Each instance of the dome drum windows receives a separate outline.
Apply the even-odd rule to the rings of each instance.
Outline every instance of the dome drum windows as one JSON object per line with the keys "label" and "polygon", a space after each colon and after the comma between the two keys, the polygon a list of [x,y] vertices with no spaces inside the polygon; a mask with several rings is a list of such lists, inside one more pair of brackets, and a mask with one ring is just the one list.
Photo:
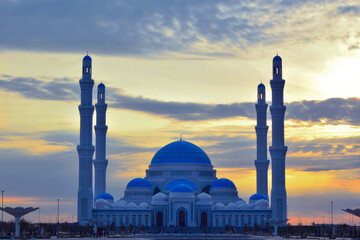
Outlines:
{"label": "dome drum windows", "polygon": [[189,176],[193,175],[191,173],[191,171],[179,170],[172,170],[171,172],[171,176]]}
{"label": "dome drum windows", "polygon": [[163,172],[161,171],[148,171],[147,173],[147,177],[158,177],[163,175]]}
{"label": "dome drum windows", "polygon": [[214,172],[212,171],[199,171],[199,176],[206,177],[213,177],[214,176]]}

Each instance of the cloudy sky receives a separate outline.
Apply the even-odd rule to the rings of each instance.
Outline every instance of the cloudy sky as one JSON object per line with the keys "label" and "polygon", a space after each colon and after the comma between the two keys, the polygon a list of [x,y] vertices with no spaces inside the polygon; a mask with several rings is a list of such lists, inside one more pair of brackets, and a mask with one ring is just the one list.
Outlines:
{"label": "cloudy sky", "polygon": [[[360,182],[359,178],[360,160],[360,30],[360,6],[358,1],[251,0],[237,1],[156,0],[148,1],[87,1],[5,0],[0,2],[0,189],[5,191],[5,206],[39,206],[42,210],[28,215],[27,220],[50,222],[56,220],[56,198],[60,199],[61,221],[75,220],[78,177],[78,161],[76,146],[79,142],[79,88],[78,81],[81,77],[82,58],[88,51],[93,60],[93,77],[96,84],[102,82],[107,86],[108,118],[108,191],[119,200],[127,183],[133,177],[142,177],[155,152],[166,144],[178,139],[181,131],[184,139],[195,143],[207,152],[220,177],[227,177],[234,181],[242,198],[246,200],[255,192],[255,106],[257,85],[262,81],[267,87],[267,102],[271,104],[270,84],[272,59],[277,53],[283,58],[283,76],[286,81],[285,91],[286,113],[286,144],[289,148],[286,161],[289,218],[292,224],[329,221],[330,201],[334,201],[335,221],[350,223],[351,218],[340,209],[359,207]],[[267,139],[271,145],[271,130]],[[267,121],[271,128],[270,113]]]}

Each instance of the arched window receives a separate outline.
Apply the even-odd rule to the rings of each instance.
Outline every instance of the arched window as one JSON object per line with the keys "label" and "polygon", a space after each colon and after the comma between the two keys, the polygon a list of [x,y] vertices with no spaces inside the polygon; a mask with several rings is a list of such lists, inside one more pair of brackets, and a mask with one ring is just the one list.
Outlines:
{"label": "arched window", "polygon": [[230,214],[228,217],[228,225],[230,226],[234,225],[232,223],[232,217]]}
{"label": "arched window", "polygon": [[182,227],[186,226],[186,215],[184,210],[180,210],[178,214],[178,222],[180,227]]}
{"label": "arched window", "polygon": [[159,226],[163,226],[163,214],[160,210],[158,213],[157,211],[156,218],[156,225]]}
{"label": "arched window", "polygon": [[207,214],[205,211],[201,213],[201,224],[199,224],[203,227],[207,227]]}

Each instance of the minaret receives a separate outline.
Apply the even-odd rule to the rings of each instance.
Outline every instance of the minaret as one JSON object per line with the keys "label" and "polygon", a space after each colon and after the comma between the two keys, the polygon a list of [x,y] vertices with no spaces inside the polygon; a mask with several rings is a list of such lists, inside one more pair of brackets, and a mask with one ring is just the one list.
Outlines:
{"label": "minaret", "polygon": [[262,194],[268,198],[268,171],[269,161],[267,158],[267,137],[268,127],[266,123],[267,111],[268,104],[266,104],[265,95],[265,85],[261,83],[258,86],[258,103],[255,105],[257,114],[257,126],[255,127],[257,139],[257,159],[254,161],[256,169],[257,175],[257,193]]}
{"label": "minaret", "polygon": [[78,221],[81,225],[85,225],[92,216],[93,201],[92,178],[92,163],[94,150],[94,146],[92,144],[92,123],[94,108],[92,104],[92,93],[94,82],[91,78],[91,59],[88,55],[83,58],[82,79],[79,81],[81,90],[81,104],[79,105],[80,119],[80,143],[77,147],[79,158],[79,177],[78,200]]}
{"label": "minaret", "polygon": [[284,221],[287,219],[287,197],[285,185],[285,159],[287,150],[287,146],[284,145],[284,116],[286,108],[283,103],[283,91],[285,82],[282,78],[282,59],[278,56],[273,57],[273,78],[270,82],[272,90],[272,105],[270,108],[272,119],[272,145],[269,149],[271,155],[272,169],[272,183],[271,198],[272,218],[273,220]]}
{"label": "minaret", "polygon": [[94,127],[96,135],[96,150],[95,154],[96,156],[94,162],[93,160],[95,172],[95,197],[102,193],[106,192],[106,170],[108,162],[106,159],[106,135],[108,127],[106,125],[106,115],[107,105],[105,102],[105,86],[102,82],[98,86],[97,104],[95,104],[96,110],[96,126]]}

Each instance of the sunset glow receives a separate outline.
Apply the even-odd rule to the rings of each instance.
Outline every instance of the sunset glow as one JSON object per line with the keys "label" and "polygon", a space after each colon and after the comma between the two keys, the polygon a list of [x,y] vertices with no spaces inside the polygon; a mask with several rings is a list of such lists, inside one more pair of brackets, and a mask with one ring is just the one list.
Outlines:
{"label": "sunset glow", "polygon": [[[262,82],[266,87],[266,102],[271,105],[272,58],[278,53],[282,57],[286,112],[285,117],[285,143],[288,147],[286,158],[286,181],[290,224],[306,224],[327,222],[330,202],[335,201],[335,222],[360,224],[359,219],[353,219],[340,209],[359,207],[360,181],[359,177],[360,163],[360,36],[357,31],[360,21],[360,4],[356,1],[260,1],[242,2],[232,1],[185,2],[180,6],[172,1],[156,1],[150,4],[127,1],[96,1],[85,9],[82,2],[64,1],[52,4],[33,1],[7,1],[0,2],[0,29],[3,36],[0,40],[0,190],[5,190],[5,206],[32,206],[41,208],[41,221],[54,221],[57,197],[61,199],[61,218],[69,221],[76,212],[76,199],[78,179],[78,158],[76,147],[79,143],[79,112],[80,96],[79,81],[81,77],[82,59],[87,51],[93,60],[92,71],[96,87],[102,81],[107,87],[107,157],[109,161],[107,176],[107,189],[119,200],[129,180],[136,177],[143,177],[155,153],[163,146],[182,137],[202,148],[209,156],[219,178],[224,177],[233,180],[241,198],[247,200],[256,190],[256,178],[254,162],[256,158],[255,111],[258,84]],[[267,112],[268,146],[272,144],[272,126],[270,112]],[[27,216],[32,221],[38,221],[38,212]],[[269,169],[269,192],[271,192],[271,163]],[[5,215],[6,221],[12,218]]]}

